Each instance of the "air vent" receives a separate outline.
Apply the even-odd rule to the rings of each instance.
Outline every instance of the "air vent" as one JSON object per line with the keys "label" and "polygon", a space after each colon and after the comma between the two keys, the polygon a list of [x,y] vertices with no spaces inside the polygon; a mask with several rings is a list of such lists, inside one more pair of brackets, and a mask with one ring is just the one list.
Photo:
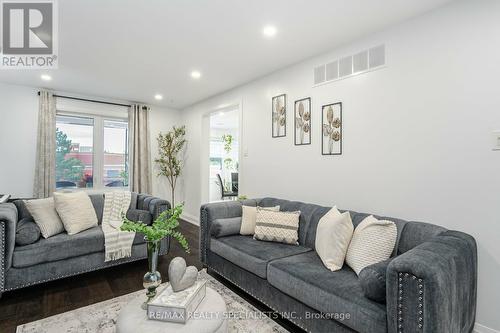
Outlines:
{"label": "air vent", "polygon": [[320,65],[314,68],[314,85],[317,85],[334,81],[380,68],[385,65],[385,45],[380,45],[369,49],[361,51],[361,52],[332,61],[326,64]]}

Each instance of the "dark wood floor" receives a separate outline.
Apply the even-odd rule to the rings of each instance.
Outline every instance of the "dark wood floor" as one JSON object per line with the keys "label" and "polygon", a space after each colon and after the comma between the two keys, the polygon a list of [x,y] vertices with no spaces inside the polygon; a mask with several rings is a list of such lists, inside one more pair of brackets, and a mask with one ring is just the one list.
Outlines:
{"label": "dark wood floor", "polygon": [[[142,284],[142,278],[147,267],[147,260],[143,260],[131,263],[56,281],[5,293],[0,300],[0,333],[14,333],[18,325],[30,322],[75,309],[143,289]],[[191,248],[191,253],[187,255],[174,240],[171,245],[169,254],[160,258],[159,269],[163,279],[167,280],[168,264],[173,257],[180,256],[184,257],[188,265],[194,265],[199,269],[203,268],[199,260],[199,227],[181,220],[180,229],[188,240]],[[261,311],[269,311],[271,310],[226,281],[220,281],[230,288]],[[297,327],[285,320],[276,321],[291,332],[300,331]]]}

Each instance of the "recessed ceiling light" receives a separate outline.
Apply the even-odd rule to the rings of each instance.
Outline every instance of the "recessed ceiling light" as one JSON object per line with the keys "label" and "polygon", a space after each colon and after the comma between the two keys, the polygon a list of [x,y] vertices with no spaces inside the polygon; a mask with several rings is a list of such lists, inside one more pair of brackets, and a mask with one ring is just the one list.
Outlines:
{"label": "recessed ceiling light", "polygon": [[224,112],[219,112],[219,116],[224,116]]}
{"label": "recessed ceiling light", "polygon": [[46,74],[42,74],[41,77],[42,80],[47,81],[53,80],[52,79],[52,77],[51,76]]}
{"label": "recessed ceiling light", "polygon": [[264,36],[270,38],[274,37],[277,33],[277,28],[275,26],[269,25],[263,28],[262,32]]}
{"label": "recessed ceiling light", "polygon": [[191,72],[191,77],[195,79],[199,79],[201,77],[201,73],[198,71],[195,70]]}
{"label": "recessed ceiling light", "polygon": [[162,100],[163,98],[164,97],[160,94],[157,94],[153,97],[157,100]]}

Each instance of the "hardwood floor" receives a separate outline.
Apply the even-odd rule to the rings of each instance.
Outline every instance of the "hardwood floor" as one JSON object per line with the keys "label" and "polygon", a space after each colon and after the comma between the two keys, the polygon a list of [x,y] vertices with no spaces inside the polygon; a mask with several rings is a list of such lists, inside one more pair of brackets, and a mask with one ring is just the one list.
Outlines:
{"label": "hardwood floor", "polygon": [[[142,260],[136,262],[59,280],[5,293],[0,300],[0,333],[14,333],[18,325],[30,322],[106,300],[142,289],[142,278],[147,267],[147,260]],[[172,241],[168,255],[162,256],[159,261],[159,269],[165,282],[168,276],[167,271],[170,260],[178,255],[185,258],[188,265],[194,265],[199,269],[203,268],[199,260],[199,227],[185,221],[181,221],[180,229],[188,240],[191,250],[191,254],[186,254],[176,242]],[[262,311],[271,311],[268,307],[255,300],[233,285],[226,281],[219,279],[224,284],[257,308]],[[278,319],[277,322],[291,332],[302,332],[298,327],[283,319]]]}

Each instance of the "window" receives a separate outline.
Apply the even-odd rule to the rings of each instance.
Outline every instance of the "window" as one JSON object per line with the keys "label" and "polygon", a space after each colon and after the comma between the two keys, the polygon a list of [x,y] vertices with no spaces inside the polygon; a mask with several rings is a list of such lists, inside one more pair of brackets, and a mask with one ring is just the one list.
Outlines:
{"label": "window", "polygon": [[56,188],[92,188],[115,187],[128,187],[128,123],[126,119],[89,115],[83,115],[71,113],[58,112],[56,119]]}

